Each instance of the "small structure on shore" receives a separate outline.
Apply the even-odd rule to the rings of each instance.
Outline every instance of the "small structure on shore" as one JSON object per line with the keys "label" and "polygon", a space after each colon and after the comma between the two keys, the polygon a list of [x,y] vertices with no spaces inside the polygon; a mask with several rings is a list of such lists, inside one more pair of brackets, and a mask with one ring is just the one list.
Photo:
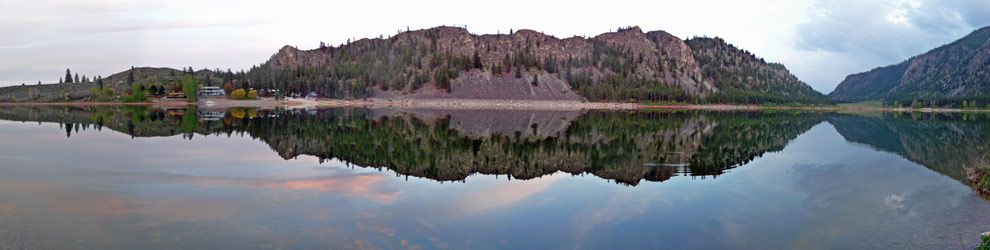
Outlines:
{"label": "small structure on shore", "polygon": [[202,96],[222,96],[226,95],[225,90],[219,87],[215,86],[204,86],[198,91],[197,95]]}

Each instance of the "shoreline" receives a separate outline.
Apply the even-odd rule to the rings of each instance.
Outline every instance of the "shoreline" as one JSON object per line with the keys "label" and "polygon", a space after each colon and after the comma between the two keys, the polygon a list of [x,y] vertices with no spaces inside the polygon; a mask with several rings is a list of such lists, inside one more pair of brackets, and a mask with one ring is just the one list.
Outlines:
{"label": "shoreline", "polygon": [[380,99],[357,100],[323,99],[316,100],[299,98],[292,98],[284,100],[275,100],[266,98],[255,100],[233,100],[225,98],[211,98],[193,102],[188,102],[180,100],[156,100],[145,102],[130,103],[120,102],[0,102],[0,107],[29,106],[74,106],[78,107],[91,106],[143,105],[150,106],[178,107],[193,105],[208,109],[223,109],[237,107],[260,108],[277,108],[298,109],[328,107],[362,107],[379,108],[384,107],[401,108],[450,109],[479,110],[484,109],[513,110],[586,110],[596,109],[613,110],[626,110],[655,108],[664,109],[687,109],[723,111],[728,110],[789,110],[842,111],[862,112],[873,111],[901,112],[944,113],[975,112],[990,112],[990,110],[982,109],[932,108],[915,109],[911,108],[845,108],[833,106],[809,107],[771,107],[755,105],[720,104],[651,104],[567,101],[539,100],[495,100],[473,99],[442,99],[400,100],[396,101]]}

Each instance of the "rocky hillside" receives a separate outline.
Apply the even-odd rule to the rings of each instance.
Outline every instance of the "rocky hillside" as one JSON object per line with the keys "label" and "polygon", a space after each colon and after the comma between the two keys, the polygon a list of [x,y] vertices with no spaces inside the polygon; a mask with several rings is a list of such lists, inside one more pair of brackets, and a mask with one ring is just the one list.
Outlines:
{"label": "rocky hillside", "polygon": [[990,94],[990,26],[975,31],[961,39],[895,65],[878,68],[867,72],[851,75],[839,84],[829,97],[837,101],[848,102],[883,99],[894,100],[927,99],[939,99],[984,96]]}
{"label": "rocky hillside", "polygon": [[780,103],[790,101],[809,103],[819,102],[824,96],[790,73],[781,63],[768,63],[764,60],[747,51],[741,50],[719,38],[695,38],[686,41],[692,50],[701,69],[703,78],[713,83],[716,89],[722,90],[715,93],[707,99],[722,102],[749,103],[775,102]]}
{"label": "rocky hillside", "polygon": [[575,37],[561,39],[530,30],[522,30],[505,34],[476,35],[458,27],[439,27],[429,29],[403,32],[388,38],[364,39],[337,46],[324,46],[311,50],[301,50],[288,46],[282,48],[266,62],[250,70],[245,78],[253,87],[282,88],[299,93],[317,92],[324,96],[342,98],[363,98],[368,97],[401,98],[405,97],[444,98],[443,93],[461,98],[504,99],[546,99],[553,100],[582,98],[593,101],[718,102],[823,102],[825,98],[792,75],[781,65],[768,63],[719,39],[699,38],[687,42],[663,31],[643,32],[639,27],[631,27],[589,38]]}
{"label": "rocky hillside", "polygon": [[[458,27],[438,27],[429,29],[403,32],[387,38],[362,39],[337,46],[320,45],[317,49],[302,50],[289,46],[283,47],[267,61],[244,72],[158,68],[134,68],[104,78],[104,83],[121,94],[134,83],[172,90],[183,75],[193,75],[201,84],[237,88],[281,90],[290,95],[306,95],[314,93],[322,97],[346,99],[371,98],[394,99],[466,99],[603,101],[669,103],[825,103],[830,101],[791,74],[783,65],[767,62],[718,38],[697,38],[686,41],[662,31],[643,32],[639,27],[630,27],[592,37],[574,37],[562,39],[530,30],[522,30],[505,34],[476,35]],[[24,93],[28,88],[12,89],[4,101],[13,101],[51,98],[77,100],[86,98],[85,89],[68,94],[54,93],[42,94]]]}

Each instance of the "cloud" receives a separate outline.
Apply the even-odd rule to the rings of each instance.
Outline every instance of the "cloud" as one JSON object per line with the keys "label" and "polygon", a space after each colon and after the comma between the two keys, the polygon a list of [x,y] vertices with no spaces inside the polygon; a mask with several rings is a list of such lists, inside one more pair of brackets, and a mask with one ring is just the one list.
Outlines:
{"label": "cloud", "polygon": [[536,194],[545,190],[564,175],[564,173],[558,172],[551,175],[524,181],[510,181],[506,184],[489,187],[474,192],[467,196],[459,197],[456,200],[459,205],[454,212],[448,213],[448,218],[455,218],[463,216],[475,215],[493,209],[506,207],[510,207]]}
{"label": "cloud", "polygon": [[200,22],[161,20],[148,20],[137,23],[117,23],[97,24],[75,27],[69,30],[74,33],[84,33],[82,34],[95,33],[128,32],[137,31],[156,31],[182,29],[199,28],[213,28],[233,26],[247,26],[260,24],[260,21],[244,20],[225,20]]}
{"label": "cloud", "polygon": [[960,38],[976,29],[990,24],[990,5],[984,0],[960,0],[950,1],[928,0],[895,0],[891,1],[871,0],[818,0],[809,11],[809,21],[797,27],[795,48],[800,51],[831,54],[819,60],[811,59],[818,69],[835,75],[823,76],[811,82],[832,80],[836,83],[848,74],[864,71],[877,67],[898,63],[911,57]]}

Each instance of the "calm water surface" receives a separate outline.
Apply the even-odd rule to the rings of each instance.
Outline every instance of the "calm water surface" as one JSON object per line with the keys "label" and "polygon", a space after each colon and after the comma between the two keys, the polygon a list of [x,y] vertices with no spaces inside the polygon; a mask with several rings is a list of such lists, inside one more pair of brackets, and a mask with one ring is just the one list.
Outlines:
{"label": "calm water surface", "polygon": [[990,149],[990,116],[895,114],[864,116],[827,113],[661,111],[528,111],[327,109],[287,111],[244,109],[222,110],[166,110],[147,107],[55,108],[0,108],[0,248],[170,249],[341,248],[390,249],[442,248],[581,249],[972,249],[983,231],[990,231],[990,203],[966,185],[964,168],[986,157]]}

